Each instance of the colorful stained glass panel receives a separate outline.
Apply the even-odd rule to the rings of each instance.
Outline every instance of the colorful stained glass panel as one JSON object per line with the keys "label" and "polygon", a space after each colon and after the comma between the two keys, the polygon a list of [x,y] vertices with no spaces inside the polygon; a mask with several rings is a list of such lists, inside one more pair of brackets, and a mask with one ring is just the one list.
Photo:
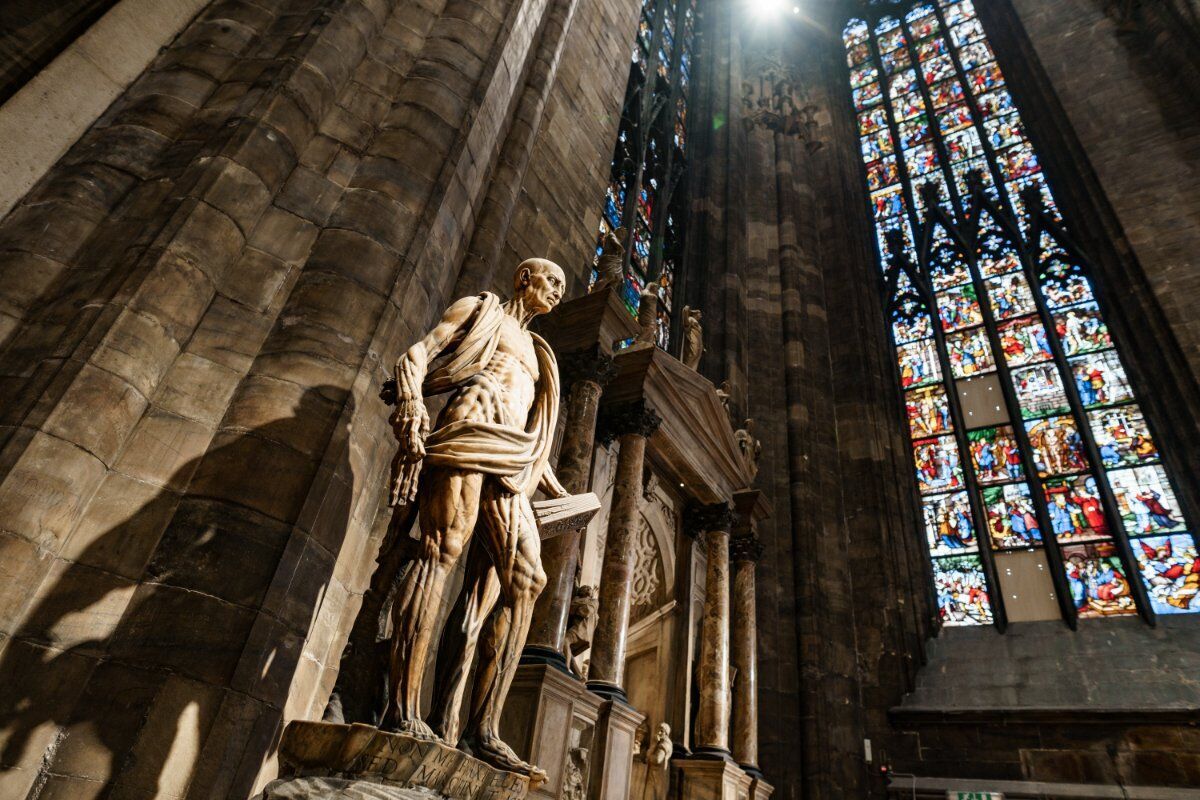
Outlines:
{"label": "colorful stained glass panel", "polygon": [[1051,526],[1051,531],[1060,542],[1071,541],[1091,541],[1110,538],[1111,532],[1104,512],[1095,477],[1091,475],[1080,475],[1072,477],[1048,479],[1043,483]]}
{"label": "colorful stained glass panel", "polygon": [[1094,303],[1086,303],[1054,314],[1056,331],[1067,355],[1071,356],[1108,348],[1112,345],[1107,326],[1100,314],[1098,306]]}
{"label": "colorful stained glass panel", "polygon": [[1069,409],[1069,403],[1056,365],[1052,363],[1043,363],[1013,370],[1011,374],[1016,395],[1024,418],[1067,413]]}
{"label": "colorful stained glass panel", "polygon": [[933,559],[934,579],[939,615],[943,624],[956,626],[990,624],[993,616],[987,589],[987,582],[978,556],[951,556]]}
{"label": "colorful stained glass panel", "polygon": [[1200,611],[1200,602],[1197,598],[1200,591],[1200,559],[1194,539],[1191,534],[1183,533],[1166,536],[1148,537],[1131,542],[1152,608],[1158,614],[1174,614]]}
{"label": "colorful stained glass panel", "polygon": [[1021,366],[1048,360],[1052,355],[1044,327],[1037,317],[1027,317],[1003,323],[999,326],[998,333],[1006,362],[1010,367]]}
{"label": "colorful stained glass panel", "polygon": [[1122,406],[1088,412],[1089,423],[1104,466],[1110,468],[1156,462],[1159,458],[1159,454],[1139,406],[1130,404]]}
{"label": "colorful stained glass panel", "polygon": [[1109,350],[1075,357],[1068,359],[1074,376],[1074,380],[1082,402],[1085,407],[1108,405],[1123,402],[1132,398],[1132,392],[1120,360],[1115,351]]}
{"label": "colorful stained glass panel", "polygon": [[936,109],[941,109],[964,100],[965,96],[962,86],[956,79],[951,79],[938,84],[930,89],[932,105]]}
{"label": "colorful stained glass panel", "polygon": [[987,337],[986,331],[980,327],[947,334],[945,342],[954,378],[968,378],[995,370],[995,363]]}
{"label": "colorful stained glass panel", "polygon": [[973,285],[968,284],[939,293],[937,299],[939,314],[944,330],[953,331],[980,324],[982,320],[982,315]]}
{"label": "colorful stained glass panel", "polygon": [[936,436],[952,432],[953,426],[949,406],[944,389],[940,386],[930,386],[930,387],[915,389],[907,393],[905,399],[911,434],[914,439]]}
{"label": "colorful stained glass panel", "polygon": [[940,362],[937,357],[935,344],[933,338],[897,346],[897,354],[902,386],[907,389],[941,380]]}
{"label": "colorful stained glass panel", "polygon": [[992,484],[1020,480],[1024,478],[1019,449],[1011,426],[1006,425],[967,432],[972,461],[979,484]]}
{"label": "colorful stained glass panel", "polygon": [[1125,529],[1131,535],[1158,534],[1183,530],[1184,524],[1177,500],[1163,468],[1157,464],[1108,472],[1108,480],[1114,494]]}
{"label": "colorful stained glass panel", "polygon": [[972,520],[970,506],[966,491],[924,498],[923,509],[928,543],[931,555],[954,555],[978,551],[978,545]]}
{"label": "colorful stained glass panel", "polygon": [[896,344],[905,344],[932,336],[933,332],[930,317],[924,305],[914,295],[902,299],[897,304],[893,314],[893,332]]}
{"label": "colorful stained glass panel", "polygon": [[993,548],[1000,549],[1020,548],[1041,545],[1042,535],[1028,486],[1024,482],[1000,486],[988,487],[981,491],[988,523],[988,530]]}
{"label": "colorful stained glass panel", "polygon": [[1024,275],[1020,271],[986,280],[987,289],[994,313],[1000,321],[1036,312],[1036,305]]}
{"label": "colorful stained glass panel", "polygon": [[1088,544],[1072,544],[1063,547],[1063,558],[1072,600],[1081,618],[1102,617],[1135,613],[1136,609],[1131,587],[1116,552],[1115,546],[1108,541]]}
{"label": "colorful stained glass panel", "polygon": [[1024,422],[1033,452],[1033,458],[1040,477],[1070,474],[1086,470],[1088,466],[1083,449],[1083,440],[1072,417],[1068,416],[1058,416]]}
{"label": "colorful stained glass panel", "polygon": [[915,442],[913,446],[915,469],[921,494],[930,494],[963,488],[963,479],[957,445],[953,436],[943,436],[936,438]]}

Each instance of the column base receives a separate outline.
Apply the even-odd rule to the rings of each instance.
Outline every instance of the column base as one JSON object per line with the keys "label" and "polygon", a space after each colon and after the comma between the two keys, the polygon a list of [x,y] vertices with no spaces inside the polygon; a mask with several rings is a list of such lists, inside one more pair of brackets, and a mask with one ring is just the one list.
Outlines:
{"label": "column base", "polygon": [[618,685],[602,681],[588,681],[586,685],[589,691],[607,700],[611,700],[629,706],[628,696],[623,688]]}
{"label": "column base", "polygon": [[562,653],[551,648],[537,645],[527,645],[522,651],[519,661],[519,665],[546,665],[551,666],[572,677],[579,680],[570,670],[565,657]]}
{"label": "column base", "polygon": [[707,800],[759,800],[752,793],[754,779],[749,776],[735,763],[730,760],[707,758],[698,758],[694,755],[690,758],[671,761],[681,784],[678,796],[686,798],[703,798]]}
{"label": "column base", "polygon": [[765,777],[758,766],[753,765],[743,764],[739,762],[739,765],[745,773],[755,779],[761,779]]}
{"label": "column base", "polygon": [[588,780],[587,758],[593,749],[597,718],[602,700],[590,693],[576,676],[547,663],[530,664],[520,663],[517,669],[501,720],[501,736],[519,756],[547,771],[547,782],[529,791],[529,797],[547,800],[564,796],[569,788],[575,791]]}
{"label": "column base", "polygon": [[692,748],[689,758],[701,760],[709,760],[724,761],[736,764],[730,751],[725,748],[699,745]]}
{"label": "column base", "polygon": [[628,800],[632,775],[635,731],[646,717],[624,702],[608,699],[602,702],[597,721],[591,758],[591,775],[587,794],[588,800]]}

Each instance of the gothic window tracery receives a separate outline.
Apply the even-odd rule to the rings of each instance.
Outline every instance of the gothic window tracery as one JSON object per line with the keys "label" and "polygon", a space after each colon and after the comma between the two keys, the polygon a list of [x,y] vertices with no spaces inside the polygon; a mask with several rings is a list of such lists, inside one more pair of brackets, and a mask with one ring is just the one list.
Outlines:
{"label": "gothic window tracery", "polygon": [[1128,378],[1088,261],[1072,243],[1005,77],[970,0],[904,3],[874,0],[843,31],[849,79],[887,298],[887,308],[905,405],[940,617],[945,625],[1004,623],[1015,552],[1038,552],[1048,567],[1054,594],[1065,619],[1183,613],[1200,611],[1200,567],[1193,535],[1159,451],[1160,444]]}
{"label": "gothic window tracery", "polygon": [[684,178],[687,159],[688,94],[694,55],[693,45],[697,18],[696,0],[643,0],[619,131],[599,227],[591,281],[599,279],[595,268],[609,232],[622,231],[625,252],[620,295],[630,314],[637,315],[642,291],[651,280],[658,285],[658,346],[668,347],[684,241],[682,224],[685,214]]}

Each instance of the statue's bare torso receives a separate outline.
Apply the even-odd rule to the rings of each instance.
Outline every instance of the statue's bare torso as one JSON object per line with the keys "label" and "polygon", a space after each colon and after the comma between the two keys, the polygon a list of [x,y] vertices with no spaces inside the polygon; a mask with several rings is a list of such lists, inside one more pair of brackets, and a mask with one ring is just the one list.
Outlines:
{"label": "statue's bare torso", "polygon": [[514,317],[506,314],[501,324],[498,344],[494,354],[481,372],[456,390],[439,416],[438,427],[453,422],[465,420],[505,424],[524,427],[536,396],[539,373],[536,354],[531,336]]}

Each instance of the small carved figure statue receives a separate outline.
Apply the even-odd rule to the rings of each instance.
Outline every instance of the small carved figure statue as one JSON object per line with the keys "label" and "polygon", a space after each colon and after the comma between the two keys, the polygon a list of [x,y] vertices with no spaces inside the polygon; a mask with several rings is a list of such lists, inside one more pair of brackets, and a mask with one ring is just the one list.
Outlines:
{"label": "small carved figure statue", "polygon": [[576,588],[570,605],[567,630],[564,639],[565,655],[569,663],[573,663],[575,657],[590,647],[592,635],[598,616],[598,595],[594,586],[582,585]]}
{"label": "small carved figure statue", "polygon": [[[397,588],[394,604],[389,703],[383,726],[420,738],[442,738],[497,768],[544,780],[545,772],[519,758],[498,736],[499,719],[527,633],[534,604],[546,581],[540,558],[540,537],[530,499],[539,487],[553,498],[569,498],[548,464],[559,404],[558,370],[552,350],[527,326],[534,317],[552,310],[562,298],[566,279],[558,265],[543,259],[528,259],[516,267],[513,298],[505,303],[489,292],[455,301],[432,331],[404,353],[396,364],[396,410],[390,420],[400,448],[393,466],[392,497],[398,515],[414,503],[419,508],[420,552]],[[435,638],[445,581],[476,531],[481,539],[470,550],[461,600],[463,623],[447,625],[442,642],[430,725],[421,719],[422,682]],[[468,721],[459,739],[460,708],[477,643],[482,642]],[[432,430],[423,397],[444,393],[450,395]]]}
{"label": "small carved figure statue", "polygon": [[596,268],[598,276],[589,291],[593,292],[610,285],[619,286],[624,278],[624,260],[625,250],[623,244],[625,232],[624,228],[607,231],[603,241],[601,253],[598,259]]}
{"label": "small carved figure statue", "polygon": [[685,306],[682,311],[684,328],[682,353],[681,360],[684,365],[694,370],[697,369],[704,350],[702,325],[700,321],[702,315],[701,311],[691,309],[690,306]]}
{"label": "small carved figure statue", "polygon": [[588,766],[588,748],[572,747],[569,752],[563,783],[562,800],[584,800],[586,793]]}
{"label": "small carved figure statue", "polygon": [[732,391],[731,382],[727,379],[721,382],[720,387],[716,389],[716,393],[721,404],[727,416],[730,416],[730,400]]}
{"label": "small carved figure statue", "polygon": [[656,282],[652,281],[647,283],[639,295],[638,324],[640,330],[636,338],[638,342],[655,343],[657,339],[658,300],[658,292],[659,286]]}
{"label": "small carved figure statue", "polygon": [[670,759],[673,752],[673,746],[670,736],[670,727],[668,723],[664,722],[659,724],[652,744],[646,754],[647,772],[643,800],[665,800],[669,793],[669,781],[670,777],[668,768]]}
{"label": "small carved figure statue", "polygon": [[751,483],[755,479],[758,469],[758,462],[761,455],[761,442],[753,436],[754,424],[754,419],[746,419],[742,428],[735,432],[735,438],[748,472]]}

